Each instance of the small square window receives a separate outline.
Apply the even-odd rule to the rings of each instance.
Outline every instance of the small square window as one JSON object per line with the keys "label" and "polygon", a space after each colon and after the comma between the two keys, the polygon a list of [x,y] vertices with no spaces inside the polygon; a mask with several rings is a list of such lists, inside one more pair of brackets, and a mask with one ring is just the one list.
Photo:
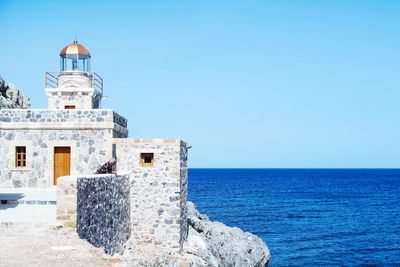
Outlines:
{"label": "small square window", "polygon": [[26,167],[26,147],[24,146],[18,146],[16,147],[15,162],[15,166],[18,167]]}
{"label": "small square window", "polygon": [[140,156],[140,160],[141,166],[149,167],[154,165],[154,153],[141,153]]}

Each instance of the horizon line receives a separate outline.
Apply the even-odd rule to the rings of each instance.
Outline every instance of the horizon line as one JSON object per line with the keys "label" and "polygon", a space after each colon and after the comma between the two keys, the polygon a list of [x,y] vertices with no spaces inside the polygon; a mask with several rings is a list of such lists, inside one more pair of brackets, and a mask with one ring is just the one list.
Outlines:
{"label": "horizon line", "polygon": [[187,169],[272,169],[270,170],[277,169],[325,169],[350,170],[358,169],[359,170],[400,170],[400,167],[190,167]]}

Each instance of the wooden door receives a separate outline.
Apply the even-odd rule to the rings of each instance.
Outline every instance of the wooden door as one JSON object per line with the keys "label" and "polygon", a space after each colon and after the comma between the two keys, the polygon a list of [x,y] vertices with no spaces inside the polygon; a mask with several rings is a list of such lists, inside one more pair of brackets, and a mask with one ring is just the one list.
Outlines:
{"label": "wooden door", "polygon": [[57,183],[57,179],[62,176],[66,176],[70,175],[70,147],[55,147],[54,150],[54,182],[55,186]]}

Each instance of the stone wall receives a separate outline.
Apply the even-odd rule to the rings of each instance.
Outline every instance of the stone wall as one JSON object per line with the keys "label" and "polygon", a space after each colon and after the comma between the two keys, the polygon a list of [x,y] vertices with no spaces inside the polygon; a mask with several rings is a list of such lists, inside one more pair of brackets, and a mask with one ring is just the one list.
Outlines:
{"label": "stone wall", "polygon": [[76,109],[92,109],[93,105],[93,98],[92,93],[89,95],[82,95],[81,93],[75,92],[77,93],[71,92],[65,92],[61,93],[57,94],[56,94],[48,96],[48,105],[49,109],[64,109],[66,105],[71,105],[75,106]]}
{"label": "stone wall", "polygon": [[[0,128],[0,154],[3,155],[0,165],[0,187],[4,188],[21,187],[48,188],[54,186],[54,147],[70,147],[71,167],[71,175],[93,174],[97,168],[112,158],[112,130],[103,129],[81,130],[34,130],[22,129],[14,130],[10,129],[6,130]],[[26,167],[15,167],[15,151],[17,146],[26,146]]]}
{"label": "stone wall", "polygon": [[63,109],[67,105],[74,105],[76,109],[90,109],[94,108],[94,98],[95,92],[93,87],[92,89],[92,78],[91,74],[82,72],[78,73],[68,72],[61,72],[58,76],[58,88],[46,88],[45,91],[48,98],[48,109]]}
{"label": "stone wall", "polygon": [[[127,251],[135,251],[135,255],[157,255],[161,253],[174,253],[182,250],[183,245],[188,237],[187,202],[187,162],[188,148],[185,142],[175,139],[112,139],[113,153],[117,161],[117,173],[127,173],[128,176],[116,176],[109,174],[75,178],[63,177],[59,179],[58,189],[57,214],[59,220],[65,225],[73,225],[73,219],[77,217],[78,231],[82,237],[87,239],[94,244],[104,246],[109,253],[122,252],[122,241],[128,236],[125,230],[129,229],[131,237],[127,245]],[[141,159],[141,153],[154,153],[153,165],[143,166]],[[70,194],[75,194],[76,201],[71,200],[75,198]],[[101,213],[105,217],[97,217]],[[126,220],[130,220],[128,224],[124,224]],[[115,228],[108,227],[115,224]]]}
{"label": "stone wall", "polygon": [[87,240],[95,246],[99,246],[104,248],[106,252],[111,254],[123,252],[125,243],[127,242],[131,234],[130,229],[130,193],[129,180],[128,176],[102,175],[79,177],[77,181],[77,231],[80,237]]}
{"label": "stone wall", "polygon": [[[112,110],[108,109],[102,109],[84,110],[74,109],[70,110],[60,109],[55,110],[45,109],[0,109],[0,129],[4,127],[24,127],[26,128],[39,127],[43,128],[48,127],[53,128],[62,125],[47,124],[50,123],[62,123],[66,127],[82,127],[99,123],[98,126],[102,126],[110,128],[114,128],[114,125],[110,125],[110,123],[115,124],[123,128],[127,128],[127,119],[118,114]],[[9,125],[7,123],[23,123],[36,123],[40,125],[30,124],[19,125],[15,124]]]}
{"label": "stone wall", "polygon": [[128,123],[128,120],[124,117],[115,112],[113,112],[113,119],[114,123],[118,124],[119,125],[126,128]]}
{"label": "stone wall", "polygon": [[128,136],[128,132],[127,128],[128,120],[124,117],[115,112],[114,111],[113,117],[113,121],[116,126],[114,129],[113,136],[113,138],[127,138]]}
{"label": "stone wall", "polygon": [[79,72],[67,71],[65,72],[60,72],[58,75],[58,88],[56,89],[73,90],[77,90],[78,87],[79,89],[80,90],[90,88],[92,88],[92,81],[93,77],[91,73],[85,72]]}
{"label": "stone wall", "polygon": [[[6,156],[0,162],[0,187],[38,187],[42,188],[54,186],[54,147],[71,147],[71,175],[86,174],[93,174],[97,168],[112,158],[112,137],[128,137],[127,120],[111,110],[25,110],[4,109],[0,111],[0,153]],[[15,167],[15,151],[17,146],[26,146],[26,167]]]}
{"label": "stone wall", "polygon": [[104,248],[106,252],[111,254],[123,252],[124,246],[131,234],[130,225],[131,220],[130,203],[130,192],[129,179],[128,175],[119,175],[104,174],[100,175],[78,176],[68,176],[59,178],[57,189],[57,219],[63,226],[72,227],[77,227],[77,231],[80,237],[87,240],[95,246]]}
{"label": "stone wall", "polygon": [[[117,173],[126,172],[130,174],[131,192],[131,210],[132,230],[131,247],[135,250],[141,250],[150,253],[155,249],[158,251],[179,251],[187,237],[187,233],[188,229],[186,216],[187,186],[187,167],[186,162],[187,158],[186,143],[175,139],[114,139],[116,149],[117,165]],[[140,153],[154,153],[154,165],[146,167],[141,165]]]}
{"label": "stone wall", "polygon": [[188,221],[187,199],[188,191],[188,148],[186,142],[181,142],[180,149],[180,210],[181,208],[180,219],[181,224],[180,233],[180,242],[181,246],[187,240],[189,231],[187,223],[182,223]]}
{"label": "stone wall", "polygon": [[69,227],[76,227],[77,223],[77,176],[66,176],[58,178],[57,191],[57,209],[56,213],[57,221],[64,226]]}

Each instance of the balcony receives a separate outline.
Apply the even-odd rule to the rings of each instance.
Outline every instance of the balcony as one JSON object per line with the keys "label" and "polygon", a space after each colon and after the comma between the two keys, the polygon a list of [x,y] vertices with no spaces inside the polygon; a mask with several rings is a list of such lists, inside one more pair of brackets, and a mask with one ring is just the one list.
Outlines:
{"label": "balcony", "polygon": [[69,76],[73,76],[77,77],[82,76],[88,78],[90,88],[93,88],[97,94],[102,96],[103,94],[103,80],[99,75],[94,72],[69,71],[64,71],[62,72],[46,72],[45,77],[45,88],[49,89],[50,88],[59,88],[59,78],[62,77]]}

